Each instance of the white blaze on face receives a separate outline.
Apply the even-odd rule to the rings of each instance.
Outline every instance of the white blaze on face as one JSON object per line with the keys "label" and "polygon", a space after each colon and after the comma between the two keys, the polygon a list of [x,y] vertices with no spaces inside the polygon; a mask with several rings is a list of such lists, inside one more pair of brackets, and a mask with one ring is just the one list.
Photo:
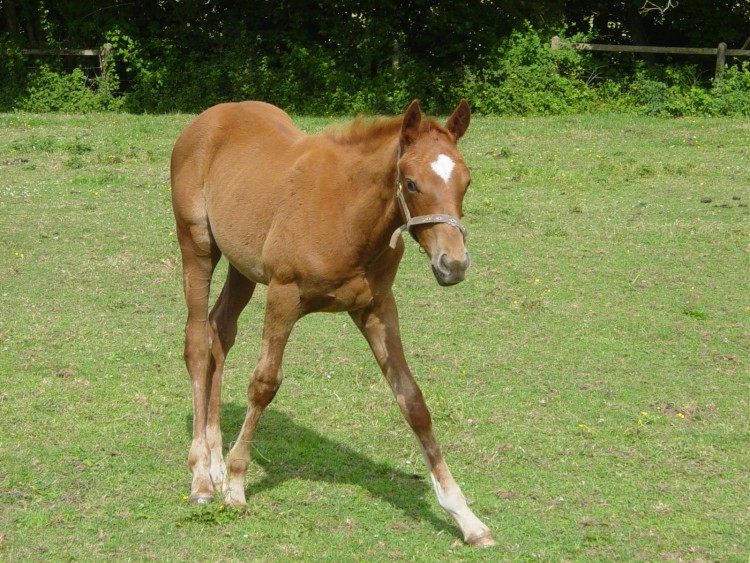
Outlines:
{"label": "white blaze on face", "polygon": [[455,166],[455,162],[448,156],[444,154],[440,154],[435,161],[431,163],[431,169],[447,183],[450,179],[453,170]]}

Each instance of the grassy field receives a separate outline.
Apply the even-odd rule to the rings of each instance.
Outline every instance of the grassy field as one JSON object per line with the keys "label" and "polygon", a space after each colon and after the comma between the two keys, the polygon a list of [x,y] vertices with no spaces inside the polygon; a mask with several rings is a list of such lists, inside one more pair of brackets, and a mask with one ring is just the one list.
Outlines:
{"label": "grassy field", "polygon": [[[447,460],[477,515],[492,528],[499,546],[487,551],[464,547],[453,524],[434,499],[418,450],[363,340],[345,315],[314,315],[304,319],[294,331],[285,358],[285,383],[260,425],[247,484],[248,512],[189,506],[190,387],[181,356],[184,317],[179,258],[171,214],[168,162],[172,144],[192,116],[62,115],[0,114],[0,559],[10,561],[136,560],[283,561],[499,561],[749,561],[750,543],[750,122],[725,119],[664,120],[615,115],[524,119],[476,118],[461,146],[474,176],[464,211],[474,264],[465,283],[444,290],[436,285],[425,257],[411,241],[396,284],[407,356],[427,398]],[[244,413],[246,385],[257,355],[264,291],[259,290],[242,318],[238,343],[228,361],[223,406],[225,445],[234,440]],[[320,131],[326,119],[300,119],[305,131]]]}

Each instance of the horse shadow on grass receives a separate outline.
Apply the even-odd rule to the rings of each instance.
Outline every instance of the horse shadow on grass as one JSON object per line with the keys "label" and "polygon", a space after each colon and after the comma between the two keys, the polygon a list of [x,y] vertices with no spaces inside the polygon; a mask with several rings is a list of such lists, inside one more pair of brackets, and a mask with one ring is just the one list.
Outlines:
{"label": "horse shadow on grass", "polygon": [[[249,501],[253,496],[275,488],[287,481],[295,479],[354,485],[368,491],[371,496],[381,499],[414,520],[429,522],[437,532],[456,533],[448,523],[437,515],[427,500],[432,494],[431,486],[424,477],[399,470],[386,463],[377,463],[346,445],[330,439],[295,421],[292,416],[269,407],[265,411],[258,425],[253,443],[252,454],[253,463],[262,467],[264,474],[260,479],[248,478],[245,487],[246,497]],[[222,405],[222,424],[224,445],[231,445],[245,417],[246,407],[234,402]],[[192,412],[187,417],[188,432],[192,432]]]}

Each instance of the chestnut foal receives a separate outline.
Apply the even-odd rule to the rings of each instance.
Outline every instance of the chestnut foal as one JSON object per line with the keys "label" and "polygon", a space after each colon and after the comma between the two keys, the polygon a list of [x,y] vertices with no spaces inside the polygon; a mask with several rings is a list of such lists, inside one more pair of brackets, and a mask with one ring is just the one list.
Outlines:
{"label": "chestnut foal", "polygon": [[[415,99],[402,117],[366,123],[356,119],[348,128],[309,136],[302,133],[283,110],[261,102],[227,103],[207,109],[184,130],[174,147],[171,163],[172,199],[183,263],[184,290],[188,308],[184,357],[192,383],[194,419],[189,461],[192,472],[191,503],[210,502],[218,492],[230,506],[246,505],[244,484],[254,432],[263,409],[272,401],[282,381],[282,354],[295,322],[306,314],[319,311],[347,311],[368,342],[405,417],[417,437],[440,505],[454,518],[468,544],[486,546],[495,544],[490,531],[472,512],[446,464],[432,430],[431,415],[404,358],[392,285],[405,247],[400,234],[406,229],[429,255],[436,282],[448,286],[462,281],[470,264],[461,217],[463,198],[469,183],[469,172],[456,144],[468,129],[471,111],[463,99],[444,126],[423,115]],[[227,354],[235,341],[238,317],[251,298],[257,282],[268,286],[260,356],[248,388],[249,406],[239,435],[224,462],[219,418],[222,373]],[[208,313],[209,289],[214,268],[223,254],[229,260],[228,276],[215,306]]]}

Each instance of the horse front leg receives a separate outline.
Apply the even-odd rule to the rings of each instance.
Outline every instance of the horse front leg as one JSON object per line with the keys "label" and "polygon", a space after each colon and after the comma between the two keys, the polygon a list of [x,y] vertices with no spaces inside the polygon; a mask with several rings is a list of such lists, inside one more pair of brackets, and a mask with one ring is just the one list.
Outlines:
{"label": "horse front leg", "polygon": [[451,475],[432,430],[431,416],[422,394],[409,369],[404,356],[399,327],[396,305],[391,292],[381,304],[350,313],[353,320],[367,340],[389,384],[403,414],[419,441],[439,504],[451,515],[462,532],[464,541],[469,545],[482,546],[495,545],[490,529],[476,517],[469,507],[463,494]]}
{"label": "horse front leg", "polygon": [[267,295],[265,316],[260,356],[248,387],[248,408],[239,436],[227,456],[228,481],[224,493],[224,503],[236,507],[246,505],[244,483],[250,459],[250,451],[257,424],[263,411],[274,398],[280,386],[283,376],[281,367],[284,349],[294,325],[301,315],[300,311],[299,290],[295,284],[279,285],[271,283]]}

